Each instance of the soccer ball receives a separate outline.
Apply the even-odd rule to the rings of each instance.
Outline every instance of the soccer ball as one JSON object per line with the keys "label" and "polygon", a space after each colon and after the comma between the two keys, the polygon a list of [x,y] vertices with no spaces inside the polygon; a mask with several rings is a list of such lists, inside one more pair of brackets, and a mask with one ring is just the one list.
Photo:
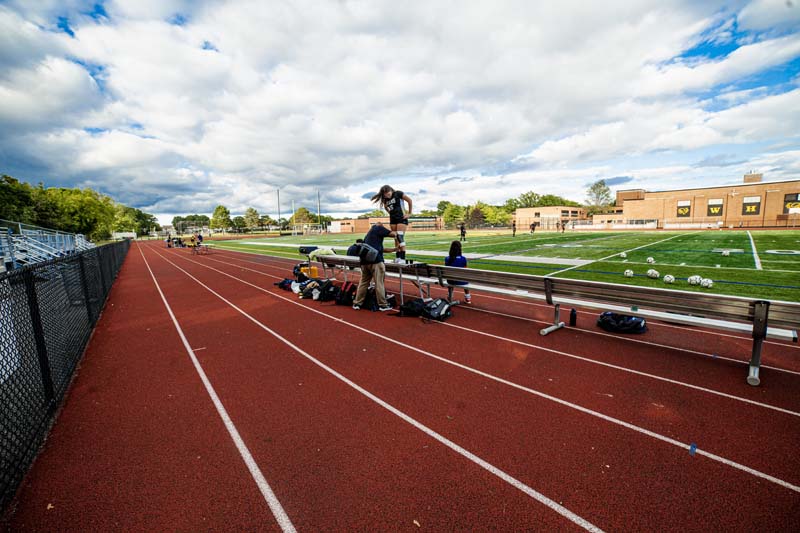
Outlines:
{"label": "soccer ball", "polygon": [[647,276],[650,278],[657,279],[660,275],[658,271],[654,269],[649,269],[647,272]]}
{"label": "soccer ball", "polygon": [[624,252],[623,252],[619,254],[619,257],[624,258],[628,257],[626,256],[628,255]]}
{"label": "soccer ball", "polygon": [[675,279],[673,275],[666,274],[663,279],[664,283],[669,284],[670,284],[674,283]]}
{"label": "soccer ball", "polygon": [[713,282],[712,280],[707,278],[703,278],[700,283],[701,287],[705,288],[709,288],[713,287]]}
{"label": "soccer ball", "polygon": [[655,261],[653,257],[648,257],[646,261],[647,261],[647,263],[651,264],[655,263]]}
{"label": "soccer ball", "polygon": [[633,270],[629,269],[628,269],[624,271],[624,276],[627,277],[633,277],[634,273]]}
{"label": "soccer ball", "polygon": [[726,257],[730,255],[730,251],[728,250],[723,250],[722,252],[722,256],[726,256]]}
{"label": "soccer ball", "polygon": [[702,279],[701,276],[697,275],[692,275],[687,280],[690,285],[699,285]]}

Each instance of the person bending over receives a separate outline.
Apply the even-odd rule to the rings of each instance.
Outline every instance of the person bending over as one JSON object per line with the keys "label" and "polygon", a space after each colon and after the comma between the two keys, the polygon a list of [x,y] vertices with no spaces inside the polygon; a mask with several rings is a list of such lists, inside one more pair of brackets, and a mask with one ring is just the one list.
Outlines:
{"label": "person bending over", "polygon": [[385,265],[383,252],[395,252],[396,248],[383,248],[383,239],[387,237],[396,237],[396,233],[378,223],[371,227],[364,238],[364,243],[377,251],[377,256],[371,261],[365,260],[363,251],[361,257],[361,276],[353,303],[353,309],[359,310],[364,303],[370,282],[375,282],[375,292],[379,311],[388,311],[392,309],[386,299],[384,283],[385,277]]}
{"label": "person bending over", "polygon": [[[401,263],[405,263],[406,253],[406,245],[404,236],[408,226],[408,218],[412,213],[412,201],[409,196],[400,191],[395,191],[390,185],[385,185],[370,199],[374,203],[380,203],[381,207],[389,213],[391,231],[396,232],[396,247],[397,249],[395,262]],[[407,203],[408,208],[405,212],[402,205],[403,201]]]}

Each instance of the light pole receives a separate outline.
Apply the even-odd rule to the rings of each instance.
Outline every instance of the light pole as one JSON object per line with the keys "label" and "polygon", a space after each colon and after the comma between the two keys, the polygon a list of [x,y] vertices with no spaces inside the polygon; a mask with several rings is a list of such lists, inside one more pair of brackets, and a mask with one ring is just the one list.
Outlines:
{"label": "light pole", "polygon": [[278,218],[277,222],[279,227],[279,235],[280,237],[281,226],[280,219],[281,221],[280,202],[280,192],[279,188],[276,189],[277,197],[277,204]]}

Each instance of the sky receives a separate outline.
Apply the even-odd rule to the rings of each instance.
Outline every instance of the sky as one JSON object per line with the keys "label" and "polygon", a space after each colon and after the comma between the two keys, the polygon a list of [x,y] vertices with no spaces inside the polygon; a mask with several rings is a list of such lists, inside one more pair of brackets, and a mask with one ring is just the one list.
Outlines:
{"label": "sky", "polygon": [[435,208],[439,202],[500,204],[529,190],[585,202],[588,185],[603,178],[613,191],[638,188],[657,190],[742,183],[743,173],[762,172],[766,181],[800,179],[800,0],[760,0],[731,2],[666,0],[459,1],[153,0],[0,0],[0,172],[45,187],[89,187],[169,222],[173,215],[209,214],[221,203],[237,216],[250,206],[265,214],[287,216],[293,203],[317,211],[317,193],[325,216],[357,215],[376,208],[368,198],[386,183],[412,197],[415,211]]}

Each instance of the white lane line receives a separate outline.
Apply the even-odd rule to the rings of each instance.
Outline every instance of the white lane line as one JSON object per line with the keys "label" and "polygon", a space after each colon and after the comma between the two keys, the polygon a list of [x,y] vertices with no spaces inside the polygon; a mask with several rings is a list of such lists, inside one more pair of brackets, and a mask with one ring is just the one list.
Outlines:
{"label": "white lane line", "polygon": [[747,234],[750,240],[753,257],[755,264],[756,270],[762,270],[762,265],[760,259],[758,255],[756,246],[753,237],[748,229]]}
{"label": "white lane line", "polygon": [[258,466],[251,453],[244,442],[202,367],[193,352],[188,341],[171,308],[149,264],[137,242],[137,247],[143,259],[180,338],[204,386],[216,409],[260,491],[271,510],[282,531],[289,533],[296,532],[295,528]]}
{"label": "white lane line", "polygon": [[[606,421],[632,430],[689,451],[692,445],[682,443],[671,438],[598,412],[549,395],[545,393],[517,384],[429,352],[348,322],[344,320],[304,305],[294,300],[272,292],[259,286],[212,267],[187,258],[182,258],[186,260],[240,282],[272,296],[296,305],[334,321],[410,350],[466,371],[552,401]],[[800,493],[800,487],[770,475],[703,450],[698,449],[694,452],[731,467],[772,482],[796,492]],[[235,265],[230,265],[270,277],[278,278],[265,273]],[[172,262],[164,258],[178,269],[183,270]]]}
{"label": "white lane line", "polygon": [[532,498],[588,531],[601,532],[602,530],[583,518],[503,471],[453,442],[365,389],[303,350],[299,347],[262,323],[215,291],[188,272],[165,257],[157,253],[163,259],[170,264],[220,299],[256,325],[285,344],[304,357],[352,388],[401,419],[477,465],[523,492]]}
{"label": "white lane line", "polygon": [[[230,255],[221,254],[224,257],[247,263],[274,268],[285,268],[289,266],[279,258],[246,252],[233,251]],[[749,341],[750,337],[709,330],[699,330],[656,320],[652,320],[649,322],[667,328],[671,328],[694,333],[700,333],[714,337],[724,337]],[[481,294],[481,298],[484,298],[550,310],[551,306],[530,301],[526,299],[515,300],[491,294]],[[626,337],[619,340],[638,343],[650,344],[688,353],[694,353],[702,355],[712,355],[676,346],[670,346],[642,341]],[[769,344],[787,349],[800,350],[800,345],[794,344],[785,344],[769,340],[764,340],[764,344]],[[800,372],[785,369],[762,364],[760,367],[800,375]],[[240,257],[242,255],[261,257],[272,261],[254,261]],[[594,335],[613,336],[601,332],[586,329],[581,331]],[[750,362],[723,357],[718,358],[723,359],[746,365]],[[503,313],[495,313],[505,316],[514,317],[524,320],[532,320],[527,318],[514,315],[503,315]],[[585,311],[578,311],[579,314],[597,316]],[[478,310],[490,313],[494,312],[481,309],[472,308]],[[215,259],[217,263],[231,264]],[[437,287],[433,289],[444,291],[445,289]],[[392,283],[394,279],[387,279],[387,282]],[[538,321],[544,324],[550,322]],[[279,280],[280,276],[273,276]]]}
{"label": "white lane line", "polygon": [[[688,233],[680,234],[654,242],[648,243],[644,245],[625,251],[626,253],[644,248],[668,241],[675,238],[691,234],[697,232],[692,232]],[[577,265],[571,267],[548,274],[548,276],[554,276],[567,271],[577,268],[582,265]],[[602,258],[591,261],[593,262],[597,262],[606,260],[619,255],[619,252],[618,252]]]}
{"label": "white lane line", "polygon": [[736,396],[726,393],[652,374],[616,365],[553,349],[540,346],[474,329],[443,322],[442,325],[459,329],[480,335],[550,353],[621,371],[692,389],[714,395],[772,410],[793,416],[800,417],[800,413],[775,406]]}
{"label": "white lane line", "polygon": [[[581,332],[593,335],[607,337],[627,342],[669,349],[681,352],[729,361],[743,366],[750,365],[748,361],[698,351],[685,348],[625,337],[621,339],[618,335],[609,334],[604,332],[582,329]],[[739,336],[704,330],[697,331],[693,329],[657,321],[651,321],[652,324],[657,324],[663,327],[672,328],[694,333],[700,333],[749,341],[748,337]],[[471,311],[481,312],[498,315],[541,324],[550,325],[550,322],[472,307]],[[549,306],[525,301],[521,301],[490,295],[481,295],[488,298],[538,307],[544,307],[549,309]],[[282,267],[286,265],[244,260],[233,255],[232,259],[262,266],[276,268]],[[800,376],[800,372],[763,364],[760,367],[772,370]],[[764,341],[770,344],[777,345],[782,347],[800,349],[800,346],[776,343],[771,341]],[[250,269],[254,272],[279,279],[281,277]],[[237,265],[218,260],[213,261],[230,266],[242,267]],[[387,286],[392,283],[397,284],[396,280],[391,279],[387,281]],[[578,314],[585,315],[592,314],[582,311]],[[438,290],[444,291],[444,289],[434,287]]]}

